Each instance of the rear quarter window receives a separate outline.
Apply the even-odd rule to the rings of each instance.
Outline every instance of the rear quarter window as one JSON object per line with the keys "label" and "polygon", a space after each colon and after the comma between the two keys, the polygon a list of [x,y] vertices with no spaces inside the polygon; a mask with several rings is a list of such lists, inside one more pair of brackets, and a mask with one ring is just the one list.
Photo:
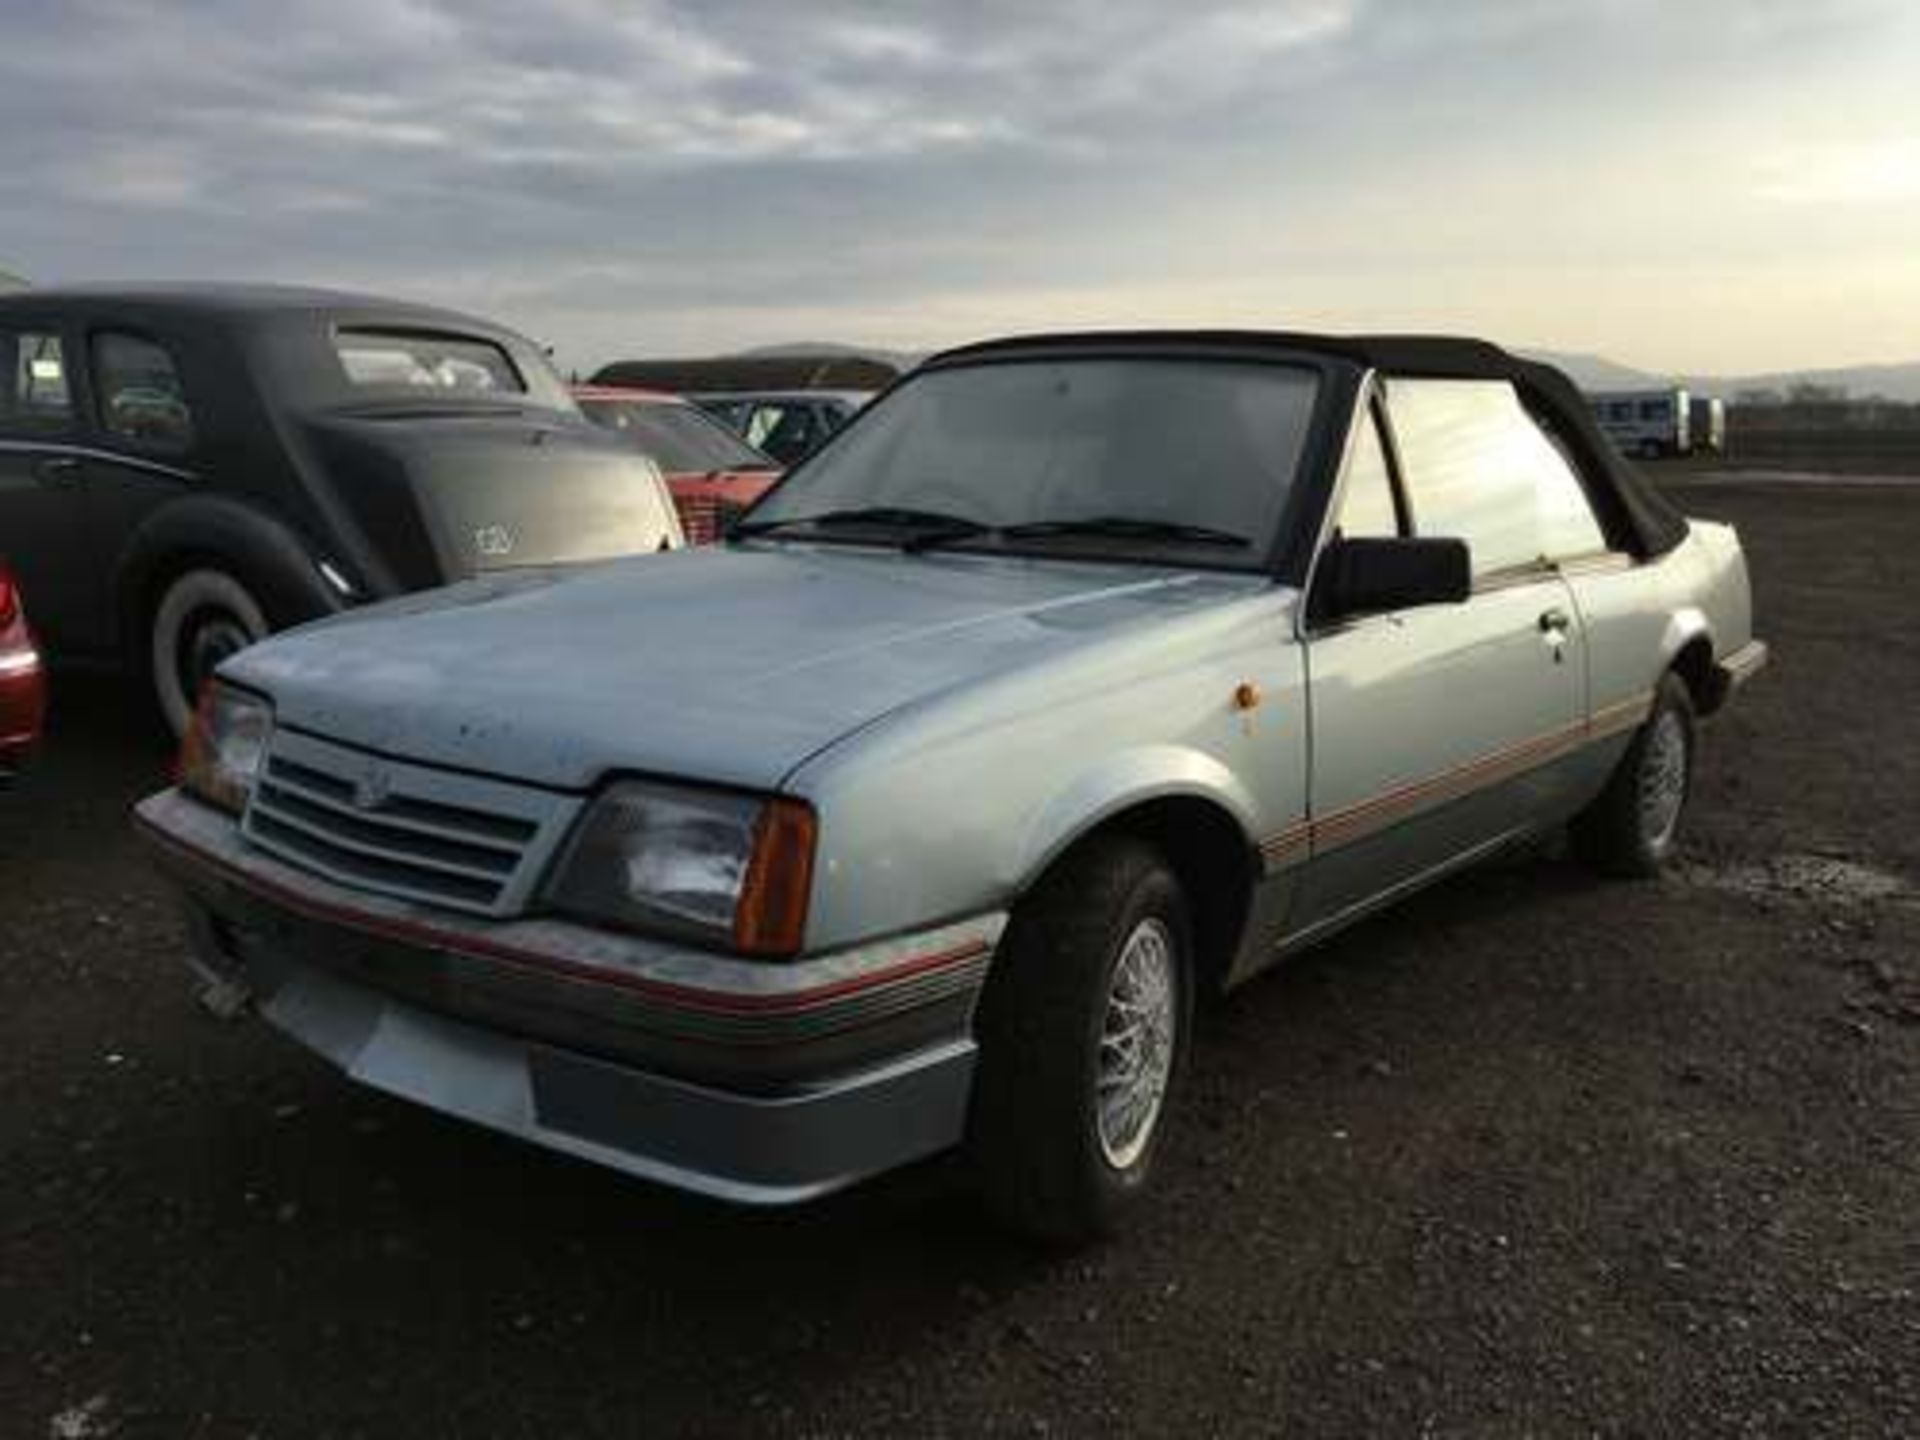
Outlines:
{"label": "rear quarter window", "polygon": [[1484,576],[1562,558],[1604,551],[1607,545],[1581,483],[1567,458],[1539,427],[1509,382],[1469,380],[1392,380],[1388,388],[1388,402],[1416,535],[1461,538],[1470,546],[1474,575]]}

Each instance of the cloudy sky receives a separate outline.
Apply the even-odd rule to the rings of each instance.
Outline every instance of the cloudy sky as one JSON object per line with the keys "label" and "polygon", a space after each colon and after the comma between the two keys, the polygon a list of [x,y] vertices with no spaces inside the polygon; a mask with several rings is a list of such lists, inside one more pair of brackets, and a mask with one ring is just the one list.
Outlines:
{"label": "cloudy sky", "polygon": [[41,281],[131,277],[284,279],[375,289],[482,310],[554,343],[567,364],[825,337],[915,349],[1012,329],[1150,323],[1461,329],[1668,370],[1740,371],[1920,356],[1920,8],[1908,0],[1276,0],[1251,4],[1127,0],[209,0],[0,0],[0,266]]}

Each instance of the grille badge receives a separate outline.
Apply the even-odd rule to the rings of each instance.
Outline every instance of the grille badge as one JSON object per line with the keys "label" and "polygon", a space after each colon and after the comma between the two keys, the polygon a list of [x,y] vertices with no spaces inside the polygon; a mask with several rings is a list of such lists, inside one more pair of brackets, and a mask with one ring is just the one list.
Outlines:
{"label": "grille badge", "polygon": [[376,809],[387,800],[391,789],[391,777],[385,769],[377,766],[369,766],[355,777],[352,797],[355,808],[365,811]]}

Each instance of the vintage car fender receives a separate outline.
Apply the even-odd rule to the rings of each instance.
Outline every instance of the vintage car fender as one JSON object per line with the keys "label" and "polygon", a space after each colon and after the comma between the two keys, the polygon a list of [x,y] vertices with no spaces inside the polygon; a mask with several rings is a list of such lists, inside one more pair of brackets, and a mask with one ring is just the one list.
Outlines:
{"label": "vintage car fender", "polygon": [[1014,867],[1016,893],[1024,891],[1074,843],[1123,811],[1147,802],[1176,797],[1207,801],[1230,816],[1253,851],[1258,811],[1250,791],[1224,763],[1204,752],[1173,745],[1154,745],[1129,749],[1108,757],[1074,777],[1041,807],[1023,836]]}
{"label": "vintage car fender", "polygon": [[286,625],[334,613],[346,608],[346,600],[322,577],[318,558],[294,529],[267,510],[225,495],[197,495],[173,502],[154,512],[137,528],[124,547],[115,569],[122,643],[141,644],[154,587],[183,557],[197,557],[229,567],[256,595],[276,625]]}

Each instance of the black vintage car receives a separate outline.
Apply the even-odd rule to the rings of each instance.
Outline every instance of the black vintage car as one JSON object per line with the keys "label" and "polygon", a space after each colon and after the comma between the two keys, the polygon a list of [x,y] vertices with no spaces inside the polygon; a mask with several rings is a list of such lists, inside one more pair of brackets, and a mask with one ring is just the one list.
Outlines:
{"label": "black vintage car", "polygon": [[584,420],[541,351],[519,335],[456,313],[367,297],[280,287],[170,287],[40,290],[0,296],[0,533],[51,659],[121,663],[149,675],[163,715],[181,731],[202,678],[227,655],[267,632],[369,601],[507,567],[606,558],[680,543],[673,507],[655,468]]}

